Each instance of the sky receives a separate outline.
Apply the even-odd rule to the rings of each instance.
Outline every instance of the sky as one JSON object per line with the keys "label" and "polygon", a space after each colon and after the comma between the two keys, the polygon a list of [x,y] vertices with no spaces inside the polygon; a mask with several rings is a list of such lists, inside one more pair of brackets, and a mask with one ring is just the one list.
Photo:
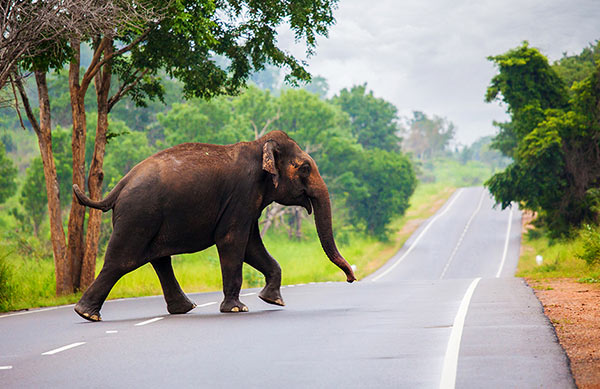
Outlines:
{"label": "sky", "polygon": [[334,15],[337,23],[330,29],[328,38],[320,37],[315,55],[306,59],[303,46],[294,42],[293,35],[288,31],[280,31],[279,46],[308,62],[310,74],[323,76],[328,81],[331,95],[338,93],[341,89],[365,83],[375,95],[393,103],[398,109],[401,117],[409,117],[416,110],[446,118],[456,124],[456,142],[466,146],[482,136],[496,134],[496,129],[491,122],[508,120],[504,107],[497,103],[484,103],[485,91],[496,71],[488,56],[501,54],[526,40],[553,61],[559,59],[565,52],[569,55],[580,53],[582,49],[600,38],[600,0],[396,0],[340,0]]}

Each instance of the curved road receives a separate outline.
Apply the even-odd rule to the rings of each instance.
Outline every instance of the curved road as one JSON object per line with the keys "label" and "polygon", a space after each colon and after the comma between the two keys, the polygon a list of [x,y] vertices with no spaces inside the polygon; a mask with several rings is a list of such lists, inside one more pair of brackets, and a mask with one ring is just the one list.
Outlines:
{"label": "curved road", "polygon": [[4,388],[59,387],[139,387],[274,388],[391,387],[528,388],[532,387],[569,388],[574,386],[567,359],[531,290],[520,280],[513,277],[519,252],[520,214],[518,210],[494,210],[492,198],[481,188],[465,188],[457,191],[437,214],[424,223],[389,262],[373,275],[356,284],[330,283],[286,286],[282,291],[287,307],[271,307],[257,299],[256,290],[244,290],[242,299],[251,311],[246,314],[219,314],[218,307],[222,293],[191,294],[198,307],[187,315],[168,315],[162,296],[108,301],[103,308],[103,323],[83,322],[72,310],[72,306],[49,308],[0,316],[0,386]]}

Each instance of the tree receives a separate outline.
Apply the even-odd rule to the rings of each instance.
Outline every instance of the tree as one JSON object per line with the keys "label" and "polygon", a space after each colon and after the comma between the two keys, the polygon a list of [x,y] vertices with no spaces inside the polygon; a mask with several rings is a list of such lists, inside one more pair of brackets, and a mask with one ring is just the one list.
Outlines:
{"label": "tree", "polygon": [[16,186],[15,179],[17,174],[17,170],[12,161],[6,154],[4,144],[0,141],[0,204],[5,201],[14,194],[16,190]]}
{"label": "tree", "polygon": [[344,177],[348,195],[346,205],[349,209],[351,222],[356,225],[363,225],[366,231],[371,234],[383,238],[387,235],[386,229],[393,217],[404,214],[409,205],[409,200],[415,189],[417,181],[410,160],[404,155],[398,153],[381,150],[371,149],[364,152],[359,158],[355,158],[348,163],[348,172]]}
{"label": "tree", "polygon": [[411,151],[419,160],[428,160],[446,150],[455,134],[454,124],[443,118],[436,116],[430,118],[422,112],[418,111],[413,111],[413,117],[409,122],[408,136],[405,140],[403,147],[406,151]]}
{"label": "tree", "polygon": [[486,184],[504,209],[513,201],[519,201],[524,208],[538,211],[552,235],[568,234],[570,228],[586,220],[594,221],[597,216],[593,209],[589,190],[598,186],[600,175],[600,73],[599,65],[582,81],[573,83],[568,90],[564,82],[542,54],[524,42],[521,46],[504,54],[489,58],[499,67],[499,73],[494,77],[486,95],[487,102],[498,99],[507,104],[507,111],[511,116],[511,122],[499,124],[500,131],[494,140],[493,146],[514,160],[505,171],[495,174]]}
{"label": "tree", "polygon": [[377,148],[389,151],[399,151],[401,140],[399,134],[402,130],[398,122],[397,109],[393,104],[382,99],[374,96],[372,91],[367,92],[366,84],[354,86],[349,90],[345,88],[341,90],[339,94],[333,97],[332,102],[340,107],[345,112],[349,115],[353,135],[357,138],[358,142],[366,148]]}
{"label": "tree", "polygon": [[[46,74],[51,69],[60,69],[65,62],[69,62],[69,84],[73,126],[72,139],[73,173],[72,182],[84,189],[85,171],[86,114],[85,95],[90,85],[94,82],[98,113],[95,144],[88,177],[88,188],[92,199],[100,199],[104,174],[102,169],[107,138],[109,111],[127,94],[138,104],[145,104],[146,99],[162,98],[163,92],[159,71],[164,69],[169,77],[181,80],[185,97],[213,97],[220,94],[237,92],[245,83],[251,71],[263,69],[265,63],[289,67],[289,80],[310,78],[299,60],[277,48],[276,27],[286,21],[298,40],[305,40],[310,55],[315,49],[317,35],[325,35],[333,21],[332,10],[337,0],[310,2],[305,6],[284,2],[222,1],[215,3],[195,0],[163,2],[149,0],[133,2],[101,2],[110,10],[92,33],[88,30],[52,41],[53,52],[22,61],[22,66],[35,74],[40,106],[40,122],[33,124],[36,120],[22,84],[18,88],[29,119],[38,135],[45,173],[57,280],[57,293],[62,294],[85,288],[93,279],[99,234],[100,210],[90,210],[87,232],[84,238],[85,209],[72,197],[68,228],[67,244],[57,208],[59,196],[51,144],[51,117]],[[81,42],[89,42],[94,50],[90,65],[81,73]],[[214,55],[223,55],[231,61],[227,69],[219,68]],[[94,21],[97,15],[87,13],[86,17]],[[116,81],[117,86],[111,96],[111,85]]]}

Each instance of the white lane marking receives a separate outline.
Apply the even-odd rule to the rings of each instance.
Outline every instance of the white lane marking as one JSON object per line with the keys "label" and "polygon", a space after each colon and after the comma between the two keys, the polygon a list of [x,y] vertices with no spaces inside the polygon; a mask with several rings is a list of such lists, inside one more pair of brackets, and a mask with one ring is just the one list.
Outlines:
{"label": "white lane marking", "polygon": [[13,316],[24,315],[28,314],[41,312],[53,310],[60,308],[58,307],[48,307],[50,308],[45,308],[32,310],[19,312],[9,314],[1,315],[0,314],[0,319],[7,317]]}
{"label": "white lane marking", "polygon": [[251,293],[246,293],[238,295],[241,297],[254,295],[257,293],[255,292],[249,292]]}
{"label": "white lane marking", "polygon": [[205,303],[197,306],[199,308],[200,308],[212,305],[217,304],[217,302],[207,302],[209,303]]}
{"label": "white lane marking", "polygon": [[292,284],[293,285],[287,285],[288,288],[292,288],[296,286]]}
{"label": "white lane marking", "polygon": [[107,334],[114,334],[119,332],[116,330],[108,330],[104,332]]}
{"label": "white lane marking", "polygon": [[13,368],[13,366],[9,366],[11,365],[7,366],[0,366],[0,370],[9,370]]}
{"label": "white lane marking", "polygon": [[497,273],[496,274],[496,278],[499,278],[503,269],[506,260],[509,243],[511,230],[513,211],[512,204],[511,206],[510,212],[509,214],[508,223],[503,253],[501,262]]}
{"label": "white lane marking", "polygon": [[479,212],[481,208],[485,192],[484,189],[481,194],[479,202],[477,207],[467,222],[460,237],[449,258],[439,278],[442,279],[445,275],[460,246],[472,222],[475,217]]}
{"label": "white lane marking", "polygon": [[53,355],[60,352],[65,351],[72,348],[80,346],[84,344],[86,344],[86,342],[77,342],[59,348],[42,353],[41,355]]}
{"label": "white lane marking", "polygon": [[476,278],[470,284],[462,300],[455,318],[447,347],[446,353],[444,359],[440,384],[440,388],[447,389],[445,388],[451,389],[455,388],[456,381],[457,367],[460,345],[466,316],[471,299],[474,293],[475,289],[481,278]]}
{"label": "white lane marking", "polygon": [[164,317],[157,317],[152,319],[150,319],[136,324],[133,326],[142,326],[153,323],[160,320],[164,319]]}
{"label": "white lane marking", "polygon": [[448,211],[456,200],[462,194],[463,190],[459,189],[456,194],[442,211],[436,215],[434,217],[430,222],[421,232],[418,236],[413,243],[401,257],[388,268],[383,272],[372,279],[372,282],[374,282],[385,276],[401,263],[416,246],[421,239],[433,224]]}

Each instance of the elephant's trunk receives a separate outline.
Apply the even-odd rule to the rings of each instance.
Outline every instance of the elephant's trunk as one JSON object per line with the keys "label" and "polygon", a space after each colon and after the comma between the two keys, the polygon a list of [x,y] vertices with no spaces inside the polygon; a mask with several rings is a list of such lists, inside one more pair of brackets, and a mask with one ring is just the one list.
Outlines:
{"label": "elephant's trunk", "polygon": [[329,195],[324,183],[314,197],[310,197],[315,213],[314,217],[318,235],[323,249],[330,260],[341,269],[344,271],[347,277],[347,282],[352,282],[357,280],[351,267],[339,252],[336,246],[333,235],[331,209]]}

